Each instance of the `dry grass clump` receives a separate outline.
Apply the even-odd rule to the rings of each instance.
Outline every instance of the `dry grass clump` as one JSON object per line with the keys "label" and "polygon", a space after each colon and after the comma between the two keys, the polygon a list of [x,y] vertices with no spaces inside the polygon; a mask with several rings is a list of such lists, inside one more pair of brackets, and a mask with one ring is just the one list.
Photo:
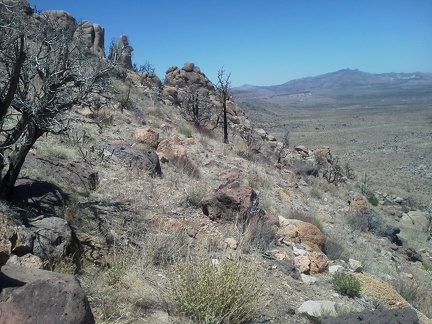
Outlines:
{"label": "dry grass clump", "polygon": [[252,263],[238,258],[226,259],[218,261],[212,260],[202,255],[178,260],[172,266],[169,277],[170,287],[170,296],[177,305],[179,310],[192,318],[197,323],[228,323],[232,324],[243,323],[249,320],[256,314],[260,307],[263,295],[263,280],[257,267]]}
{"label": "dry grass clump", "polygon": [[366,209],[359,209],[352,212],[348,213],[346,219],[349,225],[353,230],[357,230],[363,232],[373,231],[379,228],[383,224],[383,220],[380,216],[375,214],[372,210]]}
{"label": "dry grass clump", "polygon": [[342,244],[341,244],[331,237],[326,237],[326,240],[324,246],[324,252],[330,260],[343,260],[348,261],[349,257],[348,253]]}
{"label": "dry grass clump", "polygon": [[432,318],[432,294],[431,296],[432,285],[430,279],[426,277],[409,280],[405,278],[400,277],[393,279],[391,283],[393,287],[407,302],[430,318]]}
{"label": "dry grass clump", "polygon": [[170,163],[183,172],[192,178],[197,179],[201,177],[200,171],[187,156],[174,156],[170,161]]}

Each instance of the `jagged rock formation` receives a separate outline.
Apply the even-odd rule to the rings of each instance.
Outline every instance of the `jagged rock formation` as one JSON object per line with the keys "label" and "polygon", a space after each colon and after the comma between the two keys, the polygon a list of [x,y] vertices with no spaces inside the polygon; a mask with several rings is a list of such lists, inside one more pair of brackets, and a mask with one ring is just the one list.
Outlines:
{"label": "jagged rock formation", "polygon": [[129,43],[128,37],[125,35],[121,35],[119,38],[118,42],[115,46],[115,44],[111,47],[110,52],[108,58],[120,66],[126,69],[132,69],[132,56],[133,48]]}
{"label": "jagged rock formation", "polygon": [[87,46],[91,51],[102,57],[106,56],[105,55],[104,48],[104,29],[98,24],[83,20],[79,23],[78,27],[75,32],[75,37],[81,37],[82,40]]}

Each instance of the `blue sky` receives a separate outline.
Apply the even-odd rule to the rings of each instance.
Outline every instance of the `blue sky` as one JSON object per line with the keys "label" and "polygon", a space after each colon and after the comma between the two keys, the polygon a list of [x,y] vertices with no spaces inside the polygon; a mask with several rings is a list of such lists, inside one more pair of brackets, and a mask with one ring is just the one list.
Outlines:
{"label": "blue sky", "polygon": [[223,66],[231,75],[232,87],[245,84],[262,85],[276,85],[298,78],[322,74],[345,68],[351,68],[373,73],[396,72],[432,72],[432,0],[241,0],[150,0],[99,1],[67,0],[29,0],[38,10],[59,9],[67,11],[78,20],[88,20],[105,28],[105,46],[122,34],[127,34],[134,49],[132,61],[139,66],[147,61],[153,64],[159,77],[163,78],[167,69],[174,65],[182,67],[184,62],[194,62],[212,81],[216,82],[217,70]]}

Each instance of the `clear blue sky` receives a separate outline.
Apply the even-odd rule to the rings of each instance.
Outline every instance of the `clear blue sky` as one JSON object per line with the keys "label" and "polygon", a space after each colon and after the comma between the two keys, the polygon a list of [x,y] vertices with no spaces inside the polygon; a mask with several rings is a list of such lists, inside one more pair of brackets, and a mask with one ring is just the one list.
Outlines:
{"label": "clear blue sky", "polygon": [[162,80],[168,67],[175,65],[182,67],[184,62],[193,61],[212,81],[216,82],[217,70],[223,66],[231,75],[232,87],[244,84],[263,85],[281,84],[293,79],[322,74],[345,68],[351,68],[373,73],[396,72],[432,72],[432,0],[233,0],[147,0],[104,1],[78,0],[59,1],[55,0],[29,0],[38,10],[59,9],[67,11],[78,20],[88,20],[105,28],[105,47],[122,33],[127,35],[134,49],[132,61],[139,66],[147,61],[154,65],[157,74]]}

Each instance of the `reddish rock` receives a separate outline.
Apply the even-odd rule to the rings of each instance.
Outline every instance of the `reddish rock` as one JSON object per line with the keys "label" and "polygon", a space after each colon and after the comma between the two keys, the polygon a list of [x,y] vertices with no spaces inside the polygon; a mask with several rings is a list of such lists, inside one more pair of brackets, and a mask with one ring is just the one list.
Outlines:
{"label": "reddish rock", "polygon": [[299,269],[301,273],[322,273],[328,270],[328,259],[326,255],[320,252],[306,252],[305,254],[297,256],[294,259],[295,264]]}
{"label": "reddish rock", "polygon": [[286,240],[292,241],[298,243],[303,243],[307,245],[316,251],[321,252],[324,246],[325,239],[324,235],[319,228],[314,225],[310,223],[295,219],[285,219],[281,224],[281,228],[279,231],[279,236]]}
{"label": "reddish rock", "polygon": [[144,144],[146,144],[153,148],[154,148],[158,147],[159,141],[159,134],[154,130],[150,128],[138,128],[140,129],[136,129],[133,135],[133,138],[138,141]]}
{"label": "reddish rock", "polygon": [[235,181],[220,187],[213,193],[204,198],[201,204],[203,213],[212,220],[220,219],[230,221],[235,220],[238,216],[241,221],[248,220],[251,216],[250,212],[253,207],[258,205],[258,197],[255,191],[249,186],[236,181]]}

